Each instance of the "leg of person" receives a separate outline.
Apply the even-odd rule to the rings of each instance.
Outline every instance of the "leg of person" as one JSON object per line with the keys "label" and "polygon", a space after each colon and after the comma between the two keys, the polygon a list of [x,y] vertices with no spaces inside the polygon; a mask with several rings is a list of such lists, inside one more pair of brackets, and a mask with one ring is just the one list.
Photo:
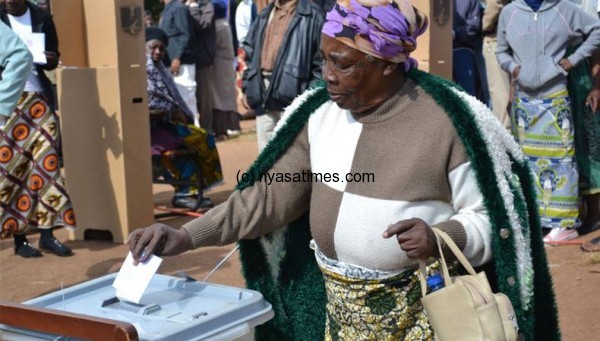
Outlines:
{"label": "leg of person", "polygon": [[509,76],[506,72],[502,70],[496,58],[496,37],[484,37],[483,42],[483,54],[485,61],[485,65],[490,97],[494,114],[507,129],[510,129],[510,121],[508,113],[506,109],[509,102],[510,84]]}
{"label": "leg of person", "polygon": [[49,228],[40,228],[40,235],[41,233],[39,244],[39,248],[45,251],[50,252],[62,257],[68,256],[72,256],[72,250],[68,247],[58,241],[53,235],[52,228],[48,227]]}
{"label": "leg of person", "polygon": [[262,115],[258,115],[256,118],[256,130],[258,146],[259,153],[264,149],[272,137],[274,133],[274,129],[281,116],[281,112],[277,111],[268,111]]}
{"label": "leg of person", "polygon": [[586,217],[584,222],[582,226],[579,230],[580,236],[600,229],[600,193],[591,194],[583,196],[585,203],[587,211]]}
{"label": "leg of person", "polygon": [[58,164],[57,142],[58,136],[58,123],[56,115],[38,93],[24,93],[17,109],[8,121],[2,133],[3,138],[0,143],[0,154],[4,162],[0,162],[0,198],[0,203],[4,211],[2,215],[2,234],[13,233],[18,246],[17,253],[24,256],[34,256],[36,252],[31,251],[29,245],[19,253],[20,248],[28,244],[25,238],[26,230],[40,226],[62,226],[75,229],[75,217]]}
{"label": "leg of person", "polygon": [[196,96],[197,100],[197,109],[200,116],[200,125],[196,126],[201,127],[210,133],[214,132],[214,126],[213,110],[214,106],[213,91],[213,70],[212,66],[198,67],[196,76],[197,84]]}
{"label": "leg of person", "polygon": [[43,256],[41,252],[30,244],[26,238],[25,234],[19,234],[15,233],[13,235],[15,246],[15,254],[19,255],[25,258],[30,258],[39,257]]}
{"label": "leg of person", "polygon": [[217,109],[213,109],[213,125],[215,137],[217,141],[227,139],[227,112]]}
{"label": "leg of person", "polygon": [[586,252],[600,252],[600,237],[597,237],[581,245],[581,249]]}
{"label": "leg of person", "polygon": [[184,143],[189,149],[194,150],[196,155],[199,155],[199,159],[203,180],[203,188],[206,189],[221,183],[223,179],[223,174],[220,159],[213,134],[209,134],[203,129],[191,125],[188,126],[190,133],[184,137]]}
{"label": "leg of person", "polygon": [[181,96],[187,105],[190,110],[195,116],[195,121],[199,121],[199,117],[197,108],[196,91],[197,86],[196,81],[196,70],[195,65],[191,64],[182,64],[178,75],[174,77],[174,81]]}
{"label": "leg of person", "polygon": [[171,156],[171,162],[175,169],[172,172],[174,180],[185,182],[188,184],[178,184],[174,186],[175,193],[171,203],[175,207],[184,208],[194,210],[200,208],[197,201],[198,189],[191,185],[195,180],[194,177],[197,176],[196,171],[196,166],[194,160],[187,156]]}
{"label": "leg of person", "polygon": [[555,243],[573,239],[578,236],[576,228],[580,226],[578,200],[578,183],[579,177],[575,160],[574,137],[574,129],[568,92],[566,90],[543,99],[519,97],[513,102],[513,118],[517,126],[517,132],[516,137],[523,149],[523,153],[528,159],[533,172],[536,176],[539,210],[542,226],[553,229],[544,238],[545,243]]}
{"label": "leg of person", "polygon": [[240,120],[240,116],[237,112],[233,111],[229,111],[227,114],[227,133],[228,137],[235,137],[240,135],[241,131]]}

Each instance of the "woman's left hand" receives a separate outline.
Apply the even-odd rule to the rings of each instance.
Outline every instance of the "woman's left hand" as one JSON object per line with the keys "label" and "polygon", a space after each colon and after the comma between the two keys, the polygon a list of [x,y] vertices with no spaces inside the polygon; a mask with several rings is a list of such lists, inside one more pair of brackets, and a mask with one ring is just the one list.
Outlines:
{"label": "woman's left hand", "polygon": [[406,252],[406,253],[409,258],[426,260],[435,255],[436,254],[437,246],[435,233],[427,223],[421,219],[415,218],[404,220],[389,225],[383,236],[386,239],[396,235],[396,237],[401,249]]}

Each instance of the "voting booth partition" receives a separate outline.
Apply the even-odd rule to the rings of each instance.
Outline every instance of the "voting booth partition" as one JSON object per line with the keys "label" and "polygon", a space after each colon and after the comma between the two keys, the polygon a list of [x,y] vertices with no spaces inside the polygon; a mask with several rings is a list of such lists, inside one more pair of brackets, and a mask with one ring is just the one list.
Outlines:
{"label": "voting booth partition", "polygon": [[452,57],[453,39],[452,34],[453,26],[454,0],[411,0],[411,4],[429,17],[429,26],[425,33],[419,37],[416,51],[410,56],[418,60],[419,65],[419,69],[423,70],[450,80],[452,80]]}
{"label": "voting booth partition", "polygon": [[76,213],[78,229],[70,233],[70,239],[82,240],[89,236],[106,235],[106,233],[93,234],[98,231],[109,232],[114,242],[121,243],[133,229],[154,223],[147,90],[146,82],[143,13],[143,0],[62,0],[52,2],[53,15],[60,42],[62,67],[57,70],[58,103],[61,120],[62,145],[66,183]]}

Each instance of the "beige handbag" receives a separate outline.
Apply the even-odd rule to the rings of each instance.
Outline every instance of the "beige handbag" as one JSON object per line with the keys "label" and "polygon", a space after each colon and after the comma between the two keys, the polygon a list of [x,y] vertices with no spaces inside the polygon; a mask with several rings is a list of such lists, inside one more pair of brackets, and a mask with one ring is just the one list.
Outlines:
{"label": "beige handbag", "polygon": [[[426,295],[427,286],[426,281],[425,262],[420,260],[420,280],[423,297],[422,302],[437,340],[443,341],[468,340],[512,341],[517,340],[518,332],[515,313],[511,303],[507,296],[501,293],[494,294],[491,289],[486,276],[484,272],[477,274],[460,250],[446,233],[434,227],[440,254],[440,261],[445,287]],[[447,245],[469,274],[451,278],[442,251],[441,240]]]}

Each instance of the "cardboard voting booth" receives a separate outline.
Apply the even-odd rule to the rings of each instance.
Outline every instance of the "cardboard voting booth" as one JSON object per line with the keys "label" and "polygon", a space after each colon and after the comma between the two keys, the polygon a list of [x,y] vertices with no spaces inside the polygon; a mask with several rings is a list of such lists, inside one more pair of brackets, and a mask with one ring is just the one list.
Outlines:
{"label": "cardboard voting booth", "polygon": [[[188,278],[181,278],[163,275],[154,275],[139,304],[122,301],[115,296],[115,289],[111,286],[117,274],[112,274],[30,300],[21,305],[1,302],[0,338],[11,340],[62,340],[85,339],[108,340],[220,340],[252,340],[255,326],[265,323],[272,318],[274,314],[271,306],[257,291],[195,281]],[[49,324],[38,320],[44,313]]]}
{"label": "cardboard voting booth", "polygon": [[425,33],[418,38],[418,45],[416,50],[411,56],[419,61],[419,69],[423,70],[450,80],[452,80],[452,57],[453,39],[452,34],[453,26],[454,0],[411,0],[412,5],[417,8],[428,16],[429,20],[429,27]]}
{"label": "cardboard voting booth", "polygon": [[57,70],[57,81],[66,183],[76,213],[78,229],[70,234],[71,239],[83,240],[87,230],[110,231],[114,242],[122,242],[133,229],[151,224],[153,220],[153,208],[149,124],[145,62],[145,45],[142,0],[62,0],[51,2],[61,46],[63,68]]}

